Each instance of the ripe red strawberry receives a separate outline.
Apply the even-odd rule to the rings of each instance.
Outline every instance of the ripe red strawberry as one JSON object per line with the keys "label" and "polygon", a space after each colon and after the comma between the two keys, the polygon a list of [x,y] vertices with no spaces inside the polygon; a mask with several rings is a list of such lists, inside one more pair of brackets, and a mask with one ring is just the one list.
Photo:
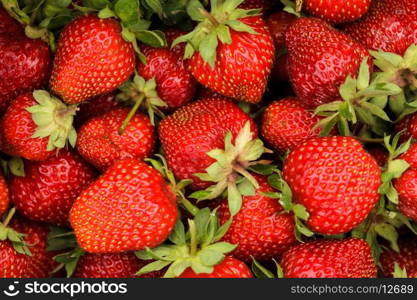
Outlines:
{"label": "ripe red strawberry", "polygon": [[6,181],[4,177],[2,172],[0,172],[0,217],[5,213],[8,208],[9,204],[9,189]]}
{"label": "ripe red strawberry", "polygon": [[381,268],[382,272],[385,277],[393,277],[394,267],[396,262],[400,268],[405,268],[407,272],[408,278],[414,278],[417,274],[417,238],[408,238],[398,241],[400,252],[396,252],[388,248],[381,254],[380,258]]}
{"label": "ripe red strawberry", "polygon": [[78,155],[63,149],[59,154],[41,162],[24,161],[25,176],[20,176],[12,175],[10,181],[10,188],[11,198],[13,203],[21,214],[32,220],[45,222],[57,225],[65,225],[68,221],[69,212],[74,201],[80,194],[96,177],[94,172],[90,166]]}
{"label": "ripe red strawberry", "polygon": [[132,45],[122,38],[120,25],[115,19],[100,19],[96,16],[92,15],[85,15],[76,19],[66,26],[61,33],[58,43],[56,55],[54,61],[52,74],[50,81],[51,91],[61,97],[66,103],[73,104],[82,102],[94,96],[110,92],[115,89],[126,81],[134,71],[135,63],[135,55]]}
{"label": "ripe red strawberry", "polygon": [[310,215],[307,223],[311,229],[319,233],[328,235],[348,232],[364,220],[378,201],[379,197],[378,189],[381,182],[381,171],[375,160],[365,151],[357,140],[351,137],[335,137],[313,138],[299,145],[289,154],[284,163],[283,176],[289,185],[292,191],[294,202],[304,205]]}
{"label": "ripe red strawberry", "polygon": [[313,16],[318,17],[327,21],[331,23],[342,23],[354,21],[362,17],[368,10],[371,4],[371,0],[353,0],[349,1],[327,0],[303,0],[303,7],[307,12]]}
{"label": "ripe red strawberry", "polygon": [[215,266],[213,272],[209,274],[201,273],[197,274],[190,268],[186,269],[178,278],[252,278],[253,275],[248,267],[243,262],[236,259],[232,257],[226,257],[222,262]]}
{"label": "ripe red strawberry", "polygon": [[345,27],[344,31],[357,41],[364,45],[367,49],[374,50],[382,50],[386,52],[392,52],[401,55],[405,52],[408,47],[417,42],[417,8],[413,1],[403,0],[382,0],[378,1],[373,1],[367,15],[360,20]]}
{"label": "ripe red strawberry", "polygon": [[27,265],[27,259],[25,254],[21,254],[15,251],[10,241],[0,241],[0,264],[2,267],[0,273],[0,278],[26,278],[25,273]]}
{"label": "ripe red strawberry", "polygon": [[99,169],[103,171],[109,167],[117,160],[125,158],[134,158],[143,159],[150,155],[153,149],[154,143],[154,129],[146,115],[135,113],[122,134],[118,132],[129,113],[129,108],[118,107],[113,109],[108,112],[88,120],[78,131],[77,145],[76,146],[79,153],[90,163]]}
{"label": "ripe red strawberry", "polygon": [[222,2],[212,8],[212,13],[205,11],[201,14],[204,19],[193,31],[177,39],[175,43],[188,42],[187,48],[191,51],[186,51],[186,58],[190,58],[189,63],[190,69],[195,78],[203,85],[225,96],[252,103],[258,103],[262,99],[273,63],[274,57],[274,49],[273,42],[266,25],[262,18],[258,16],[253,16],[247,11],[236,11],[238,3],[230,3]]}
{"label": "ripe red strawberry", "polygon": [[274,1],[272,0],[244,0],[242,4],[239,5],[239,8],[246,9],[261,9],[261,13],[265,16],[274,6]]}
{"label": "ripe red strawberry", "polygon": [[[134,274],[144,265],[144,262],[140,260],[131,252],[127,252],[123,253],[116,253],[100,254],[86,253],[81,256],[77,264],[77,267],[73,277],[80,278],[130,278],[139,277]],[[154,272],[140,276],[142,278],[155,278],[163,276],[162,272]]]}
{"label": "ripe red strawberry", "polygon": [[23,29],[21,25],[13,18],[1,7],[0,8],[0,35],[7,34],[12,34],[16,36],[17,35],[23,35]]}
{"label": "ripe red strawberry", "polygon": [[403,118],[398,122],[395,125],[395,132],[397,133],[402,132],[400,139],[400,142],[404,142],[411,138],[411,133],[410,129],[411,123],[412,118],[413,120],[414,114],[410,114],[412,115],[408,115]]}
{"label": "ripe red strawberry", "polygon": [[319,136],[320,132],[320,128],[312,129],[322,117],[317,116],[312,112],[304,108],[298,99],[293,97],[289,97],[272,103],[268,106],[263,115],[261,131],[265,140],[281,153],[292,149],[309,138]]}
{"label": "ripe red strawberry", "polygon": [[389,154],[388,153],[385,148],[379,146],[375,146],[368,149],[367,150],[368,153],[372,155],[372,156],[378,164],[381,167],[385,166],[386,162],[387,164]]}
{"label": "ripe red strawberry", "polygon": [[95,182],[88,187],[75,201],[70,213],[70,221],[79,245],[85,250],[92,253],[111,253],[143,249],[147,247],[154,247],[162,243],[166,239],[173,228],[177,218],[176,197],[159,172],[137,159],[124,159],[117,162],[111,167]]}
{"label": "ripe red strawberry", "polygon": [[[179,57],[183,57],[184,55],[185,50],[185,46],[184,44],[180,44],[176,45],[173,47],[172,46],[175,40],[176,39],[183,35],[187,33],[181,30],[174,28],[169,28],[165,31],[164,32],[167,43],[167,48],[169,48],[172,52],[176,53]],[[187,61],[184,62],[187,63]]]}
{"label": "ripe red strawberry", "polygon": [[82,103],[78,106],[79,110],[77,112],[75,117],[75,121],[78,125],[82,125],[88,120],[95,117],[108,112],[113,109],[117,107],[119,103],[116,98],[116,93],[112,93],[104,94],[92,98],[87,101]]}
{"label": "ripe red strawberry", "polygon": [[236,137],[239,132],[249,120],[251,131],[256,138],[257,132],[256,126],[249,116],[244,113],[236,104],[226,98],[214,97],[203,99],[186,105],[177,110],[175,113],[162,120],[159,127],[159,136],[167,161],[168,165],[178,180],[187,179],[193,179],[193,188],[206,188],[212,183],[203,181],[194,175],[196,173],[204,173],[206,168],[210,166],[215,160],[207,155],[208,152],[217,148],[224,149],[224,141],[226,133],[230,130],[232,137]]}
{"label": "ripe red strawberry", "polygon": [[288,50],[288,71],[293,88],[298,98],[309,108],[314,108],[322,104],[334,101],[341,98],[339,92],[340,85],[344,82],[348,75],[356,77],[362,61],[365,57],[369,56],[368,52],[363,46],[358,43],[353,41],[350,37],[340,32],[333,28],[324,21],[314,18],[300,18],[293,22],[286,34],[286,42]]}
{"label": "ripe red strawberry", "polygon": [[[223,240],[238,246],[231,254],[242,261],[249,262],[254,258],[261,261],[266,261],[277,257],[289,248],[295,241],[293,216],[288,213],[283,213],[283,209],[278,200],[266,196],[260,193],[274,192],[274,189],[270,187],[265,177],[258,175],[254,175],[259,185],[259,188],[254,196],[244,196],[242,207],[239,212],[234,217],[229,229],[223,238]],[[219,219],[222,224],[226,223],[230,219],[230,214],[227,201],[223,201],[218,209]]]}
{"label": "ripe red strawberry", "polygon": [[146,65],[139,61],[137,68],[138,74],[146,80],[155,79],[156,83],[156,90],[159,96],[167,105],[169,109],[174,109],[179,107],[190,101],[193,98],[196,91],[197,83],[187,68],[184,60],[174,52],[165,48],[142,47],[142,50],[146,58]]}
{"label": "ripe red strawberry", "polygon": [[274,42],[275,48],[278,51],[282,50],[285,46],[285,34],[289,27],[297,18],[295,15],[283,11],[279,11],[272,14],[268,17],[267,22],[268,27]]}
{"label": "ripe red strawberry", "polygon": [[297,245],[288,250],[282,257],[281,264],[285,277],[292,278],[375,278],[377,274],[377,269],[368,244],[364,240],[353,238],[342,240],[318,240]]}
{"label": "ripe red strawberry", "polygon": [[[38,39],[30,39],[25,36],[22,29],[18,30],[14,22],[10,25],[10,20],[4,25],[11,29],[6,33],[1,33],[3,24],[2,26],[0,22],[0,72],[1,76],[0,87],[0,111],[4,111],[10,101],[19,95],[23,93],[31,91],[36,88],[39,88],[46,84],[50,72],[51,58],[50,50],[45,43]],[[0,16],[0,21],[2,23],[4,12]]]}

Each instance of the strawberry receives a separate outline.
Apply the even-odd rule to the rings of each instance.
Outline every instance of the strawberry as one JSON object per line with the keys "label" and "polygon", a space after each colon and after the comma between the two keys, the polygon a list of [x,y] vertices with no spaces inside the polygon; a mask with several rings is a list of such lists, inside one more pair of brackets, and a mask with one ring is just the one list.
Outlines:
{"label": "strawberry", "polygon": [[320,19],[310,18],[300,18],[293,22],[286,34],[286,42],[288,50],[288,71],[293,88],[297,96],[307,108],[314,108],[322,104],[331,102],[341,98],[339,94],[339,87],[345,80],[348,75],[356,77],[361,64],[365,57],[369,56],[368,51],[361,45],[353,40],[348,36],[338,31]]}
{"label": "strawberry", "polygon": [[92,253],[111,253],[143,249],[147,247],[154,247],[162,243],[167,237],[174,226],[177,216],[176,200],[175,195],[168,186],[159,172],[137,159],[122,159],[114,164],[96,181],[89,186],[76,200],[70,212],[70,221],[79,245],[85,250]]}
{"label": "strawberry", "polygon": [[18,22],[7,13],[8,12],[1,7],[0,8],[0,35],[6,34],[23,35],[24,32],[23,29]]}
{"label": "strawberry", "polygon": [[239,6],[239,8],[244,9],[260,9],[263,16],[264,16],[270,12],[273,8],[275,3],[274,2],[273,0],[244,0]]}
{"label": "strawberry", "polygon": [[360,18],[365,15],[369,8],[371,4],[371,0],[352,0],[348,2],[335,0],[304,0],[302,5],[303,5],[304,10],[313,16],[323,19],[331,23],[342,23],[354,21]]}
{"label": "strawberry", "polygon": [[82,103],[78,106],[78,110],[74,119],[77,125],[82,125],[88,120],[95,117],[108,112],[113,109],[117,107],[119,103],[116,98],[116,93],[112,93],[104,94],[92,98],[87,101]]}
{"label": "strawberry", "polygon": [[275,48],[278,51],[282,50],[285,46],[285,34],[289,27],[297,18],[295,15],[283,11],[279,11],[274,13],[269,16],[266,22],[271,35],[274,42]]}
{"label": "strawberry", "polygon": [[265,23],[260,16],[252,16],[253,11],[236,11],[240,1],[236,1],[232,3],[223,1],[212,1],[211,14],[200,7],[198,19],[200,22],[193,31],[175,40],[174,46],[179,43],[187,42],[185,58],[189,58],[189,66],[194,77],[203,85],[225,96],[252,103],[258,103],[262,99],[273,63],[274,57],[274,48],[272,39]]}
{"label": "strawberry", "polygon": [[[51,54],[47,45],[39,39],[30,39],[25,36],[22,28],[16,28],[15,21],[7,20],[2,24],[5,12],[3,10],[0,15],[0,72],[2,79],[0,83],[0,111],[4,111],[10,101],[22,93],[29,92],[46,84],[50,72],[51,58]],[[2,34],[3,26],[7,26],[7,32]]]}
{"label": "strawberry", "polygon": [[[234,257],[246,262],[250,262],[253,258],[262,261],[271,260],[284,252],[295,242],[293,218],[291,214],[283,213],[283,209],[277,200],[264,195],[263,193],[270,193],[275,191],[270,187],[265,177],[260,175],[254,175],[259,185],[255,195],[249,196],[244,196],[241,210],[234,217],[229,229],[222,240],[239,246],[231,253]],[[227,202],[223,200],[218,209],[219,219],[221,224],[225,224],[230,218],[230,213],[228,207]]]}
{"label": "strawberry", "polygon": [[20,176],[12,175],[10,179],[10,190],[12,202],[20,213],[32,220],[46,222],[57,225],[65,225],[68,221],[69,212],[74,201],[79,195],[95,178],[95,173],[88,164],[78,155],[63,149],[59,154],[41,162],[24,161],[24,176]]}
{"label": "strawberry", "polygon": [[66,103],[75,104],[82,102],[94,96],[110,92],[115,89],[127,80],[134,71],[135,63],[135,55],[132,45],[124,40],[121,34],[121,26],[115,19],[100,19],[96,16],[92,15],[86,15],[75,19],[62,30],[58,44],[53,66],[52,74],[50,80],[51,91],[61,97]]}
{"label": "strawberry", "polygon": [[387,249],[381,254],[380,259],[381,268],[382,272],[385,277],[393,277],[394,273],[394,265],[398,264],[400,268],[405,268],[407,273],[410,278],[414,278],[417,274],[417,238],[407,238],[399,241],[400,252],[396,252],[390,249]]}
{"label": "strawberry", "polygon": [[79,129],[76,147],[79,153],[90,163],[102,171],[106,170],[109,167],[117,160],[125,158],[134,158],[143,159],[152,153],[154,142],[154,129],[148,117],[142,114],[135,113],[121,134],[120,129],[124,121],[129,116],[129,109],[120,107],[112,109],[108,112],[93,118],[89,120]]}
{"label": "strawberry", "polygon": [[414,43],[417,43],[417,8],[413,1],[401,0],[382,0],[378,1],[373,1],[368,13],[365,17],[354,23],[346,25],[343,30],[354,39],[365,46],[367,49],[378,50],[395,53],[401,55],[405,52],[408,47]]}
{"label": "strawberry", "polygon": [[303,107],[298,99],[293,97],[289,97],[272,103],[267,107],[263,115],[261,128],[263,137],[270,144],[281,153],[292,149],[309,138],[319,136],[320,132],[320,128],[313,128],[322,117],[317,116]]}
{"label": "strawberry", "polygon": [[2,267],[0,274],[0,278],[26,278],[25,273],[27,265],[27,260],[25,254],[21,254],[15,251],[13,247],[11,242],[7,241],[0,241],[0,263]]}
{"label": "strawberry", "polygon": [[142,50],[146,58],[146,64],[139,61],[137,68],[138,74],[146,80],[154,78],[156,82],[156,90],[160,98],[167,104],[167,108],[172,109],[178,108],[191,100],[196,92],[197,83],[188,70],[182,56],[177,55],[175,52],[165,48],[142,47]]}
{"label": "strawberry", "polygon": [[0,217],[7,211],[9,204],[9,189],[6,181],[4,177],[2,172],[0,172]]}
{"label": "strawberry", "polygon": [[336,240],[328,239],[312,241],[297,245],[291,248],[282,256],[281,263],[283,271],[285,277],[292,278],[375,278],[377,274],[377,269],[368,244],[363,240],[355,238],[350,238],[343,240]]}
{"label": "strawberry", "polygon": [[[183,57],[185,52],[185,45],[183,44],[178,44],[174,46],[173,45],[174,41],[181,36],[187,33],[181,30],[174,28],[170,28],[164,31],[164,32],[167,43],[168,48],[173,52],[177,54],[179,57]],[[187,61],[184,62],[187,63]]]}
{"label": "strawberry", "polygon": [[215,266],[213,272],[208,274],[206,273],[202,273],[198,274],[194,272],[191,268],[186,269],[178,278],[252,278],[253,275],[248,267],[243,262],[236,259],[232,257],[226,257],[221,263]]}
{"label": "strawberry", "polygon": [[378,146],[375,146],[368,149],[367,150],[368,153],[373,157],[380,167],[381,167],[385,166],[388,160],[389,153],[382,147]]}
{"label": "strawberry", "polygon": [[283,177],[290,187],[292,191],[294,202],[305,206],[310,216],[306,224],[316,232],[327,235],[344,233],[349,231],[364,220],[378,201],[379,197],[378,189],[381,182],[381,171],[375,160],[365,151],[357,140],[351,137],[337,137],[312,138],[297,146],[288,156],[284,162]]}
{"label": "strawberry", "polygon": [[[2,151],[13,156],[20,156],[29,160],[40,161],[45,160],[53,156],[55,148],[61,148],[65,146],[67,136],[72,136],[73,145],[76,134],[71,125],[75,111],[75,107],[67,107],[44,91],[35,91],[33,94],[29,93],[25,93],[13,100],[5,113],[1,118],[0,143]],[[53,112],[50,119],[44,117],[45,108]],[[55,130],[56,135],[48,139],[51,129]]]}

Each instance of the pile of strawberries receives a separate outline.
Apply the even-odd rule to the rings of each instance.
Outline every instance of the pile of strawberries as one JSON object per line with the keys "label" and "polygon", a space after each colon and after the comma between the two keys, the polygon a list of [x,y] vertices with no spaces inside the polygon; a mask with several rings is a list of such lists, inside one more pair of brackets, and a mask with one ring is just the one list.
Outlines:
{"label": "pile of strawberries", "polygon": [[258,278],[291,277],[417,277],[417,142],[417,72],[417,2],[405,0],[306,0],[302,1],[248,0],[152,0],[16,1],[0,0],[0,144],[2,172],[0,178],[0,277],[69,277],[94,278],[135,277]]}

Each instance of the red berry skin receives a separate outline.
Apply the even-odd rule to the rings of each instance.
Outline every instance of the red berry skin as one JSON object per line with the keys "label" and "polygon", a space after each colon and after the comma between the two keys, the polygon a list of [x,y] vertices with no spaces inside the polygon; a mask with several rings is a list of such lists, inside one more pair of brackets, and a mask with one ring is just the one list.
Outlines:
{"label": "red berry skin", "polygon": [[32,138],[37,126],[34,122],[31,113],[26,109],[30,107],[38,104],[31,93],[26,93],[21,95],[12,101],[0,121],[0,144],[2,152],[12,156],[19,156],[29,160],[38,161],[42,161],[52,157],[55,153],[55,151],[47,151],[48,137],[44,138]]}
{"label": "red berry skin", "polygon": [[376,146],[369,149],[367,149],[367,152],[372,155],[372,156],[378,164],[381,167],[385,166],[386,162],[387,164],[389,154],[388,153],[384,148],[380,146]]}
{"label": "red berry skin", "polygon": [[9,206],[10,199],[9,198],[9,190],[8,185],[3,175],[3,172],[0,172],[0,218],[7,210]]}
{"label": "red berry skin", "polygon": [[[0,34],[0,75],[1,79],[0,84],[0,111],[4,111],[11,100],[15,98],[19,95],[26,92],[32,91],[43,86],[47,83],[47,79],[50,73],[51,59],[51,54],[47,45],[39,39],[29,39],[23,33],[17,32],[11,32],[7,34]],[[0,31],[3,29],[0,26]]]}
{"label": "red berry skin", "polygon": [[382,0],[378,1],[372,1],[368,14],[363,18],[356,22],[346,25],[343,30],[354,39],[364,45],[367,49],[374,50],[382,50],[386,52],[391,52],[403,55],[407,48],[417,41],[417,8],[413,1],[403,0]]}
{"label": "red berry skin", "polygon": [[82,125],[88,120],[95,117],[108,112],[113,109],[117,107],[119,103],[116,98],[117,93],[113,92],[111,93],[105,94],[94,97],[85,102],[81,103],[75,117],[75,121],[76,125]]}
{"label": "red berry skin", "polygon": [[148,262],[141,261],[131,252],[126,252],[122,253],[105,253],[101,254],[85,253],[78,261],[76,270],[74,274],[74,278],[138,278],[136,277],[145,278],[157,278],[163,275],[162,271],[153,272],[140,276],[134,275]]}
{"label": "red berry skin", "polygon": [[164,32],[167,43],[168,49],[175,53],[180,57],[184,57],[185,48],[185,44],[183,43],[177,44],[176,46],[172,47],[173,42],[179,37],[187,33],[181,30],[174,28],[169,28],[165,31]]}
{"label": "red berry skin", "polygon": [[305,106],[309,108],[314,108],[322,104],[331,102],[340,99],[339,88],[349,75],[356,77],[361,63],[365,57],[369,56],[368,51],[361,45],[353,40],[348,36],[336,30],[324,21],[314,18],[300,18],[292,23],[286,34],[286,42],[288,50],[288,71],[291,82],[296,95]]}
{"label": "red berry skin", "polygon": [[375,278],[377,274],[377,269],[368,244],[363,240],[355,238],[350,238],[343,240],[328,240],[324,239],[308,242],[294,246],[284,253],[281,260],[281,264],[284,273],[284,277],[291,278]]}
{"label": "red berry skin", "polygon": [[90,15],[85,15],[76,19],[66,26],[61,33],[59,39],[50,82],[51,91],[61,97],[66,103],[75,104],[82,102],[94,96],[111,92],[124,83],[134,71],[135,63],[135,55],[132,45],[122,38],[120,25],[115,19],[101,19],[96,16]]}
{"label": "red berry skin", "polygon": [[265,23],[261,17],[255,16],[240,19],[240,21],[251,27],[259,34],[253,34],[242,32],[237,32],[231,29],[230,32],[232,43],[229,45],[219,41],[217,49],[217,57],[214,68],[204,61],[198,51],[193,55],[189,61],[190,70],[197,81],[206,87],[225,96],[252,103],[257,103],[261,101],[266,87],[269,75],[273,65],[275,48],[271,36]]}
{"label": "red berry skin", "polygon": [[274,42],[275,48],[278,51],[285,47],[285,36],[286,32],[289,27],[297,18],[295,15],[283,11],[279,11],[274,13],[269,16],[266,22],[271,35]]}
{"label": "red berry skin", "polygon": [[284,82],[286,83],[290,81],[288,70],[288,54],[286,53],[282,55],[278,57],[277,57],[272,70],[271,69],[271,74],[270,78],[272,82]]}
{"label": "red berry skin", "polygon": [[[262,193],[274,192],[274,189],[269,186],[265,176],[254,175],[260,187],[254,196],[244,196],[242,208],[233,218],[232,224],[223,239],[225,241],[237,245],[237,247],[231,254],[236,258],[246,262],[251,262],[253,257],[259,261],[267,261],[276,258],[290,247],[295,241],[293,216],[288,213],[283,213],[283,209],[277,199],[270,198],[261,194]],[[227,202],[225,199],[218,208],[219,219],[221,224],[225,223],[230,219],[230,214]]]}
{"label": "red berry skin", "polygon": [[379,197],[378,189],[381,183],[381,171],[375,160],[365,151],[357,140],[351,137],[337,137],[312,138],[296,147],[288,156],[284,163],[283,176],[291,188],[294,201],[305,206],[310,215],[307,225],[316,232],[327,235],[345,233],[349,231],[364,220],[378,201]]}
{"label": "red berry skin", "polygon": [[167,48],[157,48],[145,47],[142,49],[146,59],[146,65],[139,61],[137,66],[138,74],[147,80],[154,78],[157,85],[156,89],[159,97],[168,105],[168,109],[174,109],[179,107],[190,101],[194,97],[197,87],[197,83],[188,69],[183,58]]}
{"label": "red berry skin", "polygon": [[67,225],[69,212],[74,201],[89,184],[95,180],[96,176],[94,171],[79,155],[62,149],[59,154],[41,162],[25,161],[25,176],[18,176],[12,175],[10,179],[10,190],[12,202],[20,213],[30,219],[56,225]]}
{"label": "red berry skin", "polygon": [[258,136],[256,126],[249,116],[242,111],[234,102],[222,97],[213,97],[201,99],[192,103],[187,104],[176,111],[171,115],[162,120],[159,127],[159,136],[164,153],[165,153],[168,165],[178,180],[187,179],[193,179],[192,187],[195,189],[205,189],[213,183],[202,181],[193,174],[198,173],[204,173],[206,168],[210,166],[215,161],[206,154],[212,150],[218,148],[224,149],[224,139],[227,132],[230,131],[234,139],[248,120],[251,125],[251,130],[254,134],[254,138]]}
{"label": "red berry skin", "polygon": [[142,114],[135,114],[122,134],[119,134],[119,130],[130,111],[130,108],[118,107],[104,114],[89,120],[79,129],[78,134],[76,148],[83,158],[100,170],[104,171],[118,160],[125,158],[134,158],[143,159],[150,155],[154,147],[154,128],[146,115]]}
{"label": "red berry skin", "polygon": [[396,252],[388,248],[384,250],[380,257],[381,270],[385,278],[386,277],[393,277],[394,267],[396,262],[401,268],[405,268],[407,272],[408,278],[414,278],[417,274],[417,238],[408,238],[398,241],[400,252]]}
{"label": "red berry skin", "polygon": [[27,260],[26,255],[17,253],[14,249],[10,241],[6,240],[7,241],[0,241],[0,265],[2,266],[0,270],[0,278],[25,278],[27,277],[25,273],[27,266]]}
{"label": "red berry skin", "polygon": [[197,274],[190,268],[186,269],[178,278],[252,278],[253,276],[250,270],[246,265],[246,264],[232,257],[226,257],[222,262],[215,266],[213,272],[210,274],[200,273],[202,274]]}
{"label": "red berry skin", "polygon": [[281,153],[292,149],[301,143],[312,137],[318,137],[321,130],[320,128],[313,129],[314,127],[321,118],[303,107],[298,99],[293,97],[289,97],[278,101],[275,101],[268,106],[263,114],[261,130],[263,136],[266,141]]}
{"label": "red berry skin", "polygon": [[371,0],[353,0],[349,1],[329,0],[305,0],[303,3],[306,11],[313,16],[323,19],[331,23],[340,23],[351,22],[356,20],[362,17],[368,10],[371,4]]}
{"label": "red berry skin", "polygon": [[245,0],[239,7],[239,8],[244,9],[261,9],[261,12],[263,16],[267,15],[273,8],[275,3],[274,2],[273,0]]}
{"label": "red berry skin", "polygon": [[174,227],[177,217],[176,197],[159,172],[137,159],[124,159],[117,162],[106,171],[98,180],[93,183],[76,199],[70,213],[70,221],[79,245],[88,252],[95,253],[114,253],[144,249],[146,247],[152,248],[164,242]]}
{"label": "red berry skin", "polygon": [[22,26],[13,18],[2,8],[0,6],[0,35],[7,34],[22,35],[23,37],[24,32]]}

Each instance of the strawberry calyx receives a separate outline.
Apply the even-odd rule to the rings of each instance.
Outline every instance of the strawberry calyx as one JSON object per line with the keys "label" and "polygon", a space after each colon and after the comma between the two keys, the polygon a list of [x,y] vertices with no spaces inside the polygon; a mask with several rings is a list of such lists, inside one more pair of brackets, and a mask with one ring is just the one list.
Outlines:
{"label": "strawberry calyx", "polygon": [[148,158],[144,160],[151,163],[153,167],[161,173],[163,177],[167,179],[170,186],[176,195],[179,203],[182,207],[188,211],[191,215],[196,216],[199,211],[199,209],[188,200],[185,193],[185,188],[193,182],[189,179],[184,179],[178,182],[177,181],[172,171],[168,167],[166,160],[164,156],[160,154],[156,154],[157,159]]}
{"label": "strawberry calyx", "polygon": [[276,267],[276,274],[275,274],[262,265],[262,264],[253,258],[251,269],[253,273],[256,278],[270,278],[268,279],[275,278],[284,278],[283,269],[275,259],[273,259],[273,261]]}
{"label": "strawberry calyx", "polygon": [[62,101],[43,90],[34,90],[33,95],[34,99],[39,103],[26,109],[32,114],[32,118],[37,127],[32,137],[33,138],[44,138],[49,137],[47,148],[48,151],[64,148],[69,143],[73,148],[75,146],[77,135],[75,128],[73,126],[74,117],[78,108],[76,105],[65,105]]}
{"label": "strawberry calyx", "polygon": [[288,0],[281,0],[281,2],[284,6],[283,11],[294,15],[298,17],[304,16],[301,13],[303,4],[303,0],[298,0],[294,1]]}
{"label": "strawberry calyx", "polygon": [[231,44],[232,41],[230,33],[230,29],[240,32],[246,32],[252,34],[258,34],[255,30],[239,20],[246,17],[260,15],[260,9],[245,10],[237,7],[245,0],[212,0],[210,3],[211,10],[209,13],[202,4],[197,0],[192,0],[188,2],[186,10],[191,19],[199,23],[190,33],[179,37],[173,42],[172,47],[180,43],[186,43],[184,58],[186,59],[191,58],[197,50],[205,62],[214,68],[217,56],[217,47],[219,42],[225,44]]}
{"label": "strawberry calyx", "polygon": [[235,138],[234,145],[232,142],[232,135],[229,130],[225,136],[225,144],[224,149],[215,149],[208,152],[207,155],[216,161],[206,169],[206,173],[196,173],[195,176],[202,180],[216,183],[206,189],[192,193],[190,197],[198,200],[198,201],[215,199],[221,196],[227,196],[229,209],[232,216],[236,215],[239,211],[242,205],[242,196],[254,195],[256,190],[259,186],[256,180],[248,170],[251,166],[259,164],[268,164],[269,161],[257,160],[265,153],[272,151],[265,148],[263,142],[259,139],[252,138],[254,134],[251,130],[251,123],[247,121]]}
{"label": "strawberry calyx", "polygon": [[401,267],[396,261],[394,264],[394,271],[392,272],[393,278],[408,278],[408,276],[407,271],[405,267],[401,268]]}
{"label": "strawberry calyx", "polygon": [[[12,157],[7,163],[7,169],[11,171],[9,172],[15,176],[24,177],[25,175],[24,162],[22,158],[20,157]],[[6,175],[8,172],[6,173],[5,171]]]}
{"label": "strawberry calyx", "polygon": [[27,244],[24,239],[27,234],[22,234],[16,231],[8,226],[14,215],[16,210],[13,206],[5,216],[4,220],[0,224],[0,241],[6,241],[6,240],[10,241],[15,251],[18,253],[26,255],[31,256],[32,254],[29,248],[30,245]]}
{"label": "strawberry calyx", "polygon": [[395,84],[382,81],[377,78],[371,76],[368,63],[369,56],[362,61],[357,78],[348,75],[344,83],[340,86],[339,90],[342,100],[338,100],[330,103],[324,104],[316,108],[315,113],[317,115],[325,117],[316,124],[315,128],[322,128],[320,136],[327,136],[336,124],[341,135],[348,136],[352,135],[350,125],[363,124],[371,128],[373,132],[380,136],[383,136],[384,129],[380,122],[391,122],[390,118],[384,110],[387,104],[388,96],[400,94],[401,88]]}
{"label": "strawberry calyx", "polygon": [[222,262],[226,254],[232,252],[237,246],[220,240],[230,227],[231,219],[220,227],[216,210],[210,211],[207,207],[199,211],[192,220],[188,218],[188,231],[185,233],[185,227],[182,221],[178,220],[171,234],[168,239],[170,243],[164,244],[152,249],[148,248],[135,252],[136,256],[142,260],[155,260],[146,265],[137,272],[137,275],[141,275],[168,267],[164,277],[167,278],[174,278],[180,276],[187,268],[191,268],[197,274],[205,273],[209,274],[213,272],[214,266]]}
{"label": "strawberry calyx", "polygon": [[129,121],[133,116],[136,111],[142,106],[146,109],[150,119],[152,125],[155,125],[155,114],[161,118],[165,117],[164,113],[160,109],[160,107],[167,107],[167,105],[158,95],[156,88],[157,87],[156,82],[154,78],[147,80],[137,74],[133,77],[133,81],[129,81],[123,84],[119,89],[122,92],[117,95],[117,99],[121,101],[129,101],[134,103],[133,107],[119,131],[122,133],[127,126]]}

